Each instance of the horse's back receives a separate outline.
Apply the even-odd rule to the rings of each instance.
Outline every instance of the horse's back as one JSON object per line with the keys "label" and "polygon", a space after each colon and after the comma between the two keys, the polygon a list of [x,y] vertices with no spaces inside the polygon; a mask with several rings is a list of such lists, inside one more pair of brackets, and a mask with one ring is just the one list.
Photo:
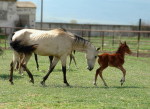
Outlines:
{"label": "horse's back", "polygon": [[71,52],[72,44],[72,40],[68,35],[67,33],[61,30],[55,29],[56,30],[52,30],[47,32],[39,33],[31,34],[30,39],[31,39],[30,41],[31,45],[33,43],[38,44],[38,46],[35,52],[40,55],[54,55],[58,54],[56,55],[61,55],[68,52],[70,53]]}

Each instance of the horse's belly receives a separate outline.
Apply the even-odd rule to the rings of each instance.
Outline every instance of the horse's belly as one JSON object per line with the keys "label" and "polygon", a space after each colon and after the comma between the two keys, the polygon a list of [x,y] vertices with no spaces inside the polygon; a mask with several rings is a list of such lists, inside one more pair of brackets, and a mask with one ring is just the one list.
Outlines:
{"label": "horse's belly", "polygon": [[71,53],[71,49],[69,48],[62,48],[58,46],[53,46],[55,45],[51,46],[43,46],[39,45],[35,51],[36,54],[43,56],[55,56],[60,57],[65,54],[70,54]]}

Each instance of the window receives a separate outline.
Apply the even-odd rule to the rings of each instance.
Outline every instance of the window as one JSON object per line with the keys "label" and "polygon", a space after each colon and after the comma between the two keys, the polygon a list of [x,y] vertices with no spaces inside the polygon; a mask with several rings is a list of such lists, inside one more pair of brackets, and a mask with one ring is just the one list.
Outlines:
{"label": "window", "polygon": [[7,11],[3,10],[0,10],[0,20],[7,20]]}

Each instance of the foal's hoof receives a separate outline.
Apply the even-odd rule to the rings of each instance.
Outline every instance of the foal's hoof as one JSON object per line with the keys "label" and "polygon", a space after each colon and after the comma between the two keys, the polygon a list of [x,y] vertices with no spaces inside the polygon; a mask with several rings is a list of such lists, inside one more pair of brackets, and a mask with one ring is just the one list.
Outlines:
{"label": "foal's hoof", "polygon": [[125,81],[121,79],[120,81],[121,83],[121,87]]}
{"label": "foal's hoof", "polygon": [[34,80],[33,80],[28,81],[34,84]]}
{"label": "foal's hoof", "polygon": [[93,85],[97,86],[96,82],[95,84],[94,82]]}

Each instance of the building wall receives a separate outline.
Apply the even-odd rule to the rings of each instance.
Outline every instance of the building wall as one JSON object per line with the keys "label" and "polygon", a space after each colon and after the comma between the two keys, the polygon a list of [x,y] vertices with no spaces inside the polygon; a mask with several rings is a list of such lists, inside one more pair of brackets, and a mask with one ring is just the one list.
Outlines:
{"label": "building wall", "polygon": [[16,7],[16,2],[10,1],[4,2],[6,1],[0,1],[0,26],[12,27],[15,26],[15,22],[18,18]]}
{"label": "building wall", "polygon": [[[17,3],[16,1],[18,0],[0,0],[0,27],[20,27],[18,24],[20,23],[20,16],[30,16],[25,18],[29,18],[25,20],[28,20],[28,24],[25,24],[21,26],[21,27],[30,28],[35,28],[35,23],[36,11],[36,7],[32,8],[33,7],[17,7]],[[15,31],[13,30],[9,30],[11,29],[7,30],[7,34],[8,33],[12,31]],[[2,30],[3,32],[3,29]]]}
{"label": "building wall", "polygon": [[35,28],[35,20],[36,12],[36,8],[17,8],[17,12],[18,16],[24,15],[28,15],[29,17],[29,24],[24,24],[23,26],[30,28]]}

